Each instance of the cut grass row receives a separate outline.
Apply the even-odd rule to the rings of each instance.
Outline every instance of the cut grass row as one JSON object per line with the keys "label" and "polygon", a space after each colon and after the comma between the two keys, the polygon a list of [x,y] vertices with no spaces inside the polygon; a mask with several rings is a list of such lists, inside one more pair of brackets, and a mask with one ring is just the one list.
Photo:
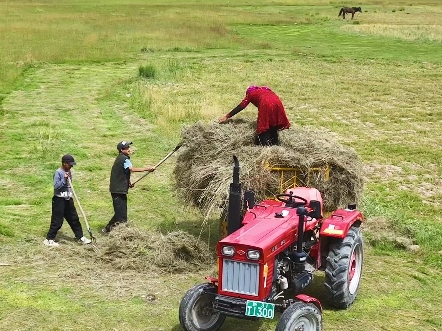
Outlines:
{"label": "cut grass row", "polygon": [[[437,7],[426,1],[415,2],[411,5],[400,1],[391,1],[375,5],[366,5],[359,19],[364,24],[352,29],[347,22],[335,17],[340,5],[324,1],[312,1],[308,3],[297,1],[276,2],[273,6],[267,2],[258,1],[251,4],[235,2],[212,2],[203,6],[197,6],[191,1],[179,3],[141,3],[137,1],[126,0],[117,2],[96,2],[89,4],[82,2],[49,2],[42,4],[17,1],[13,3],[6,0],[0,8],[0,15],[4,18],[0,24],[0,32],[3,37],[0,41],[0,71],[2,78],[0,85],[0,100],[20,82],[20,78],[27,69],[40,62],[56,63],[113,61],[131,58],[142,50],[186,49],[190,50],[243,48],[285,50],[331,57],[386,58],[390,60],[435,61],[440,63],[440,41],[435,43],[420,42],[412,43],[402,40],[395,27],[416,22],[405,30],[412,31],[417,24],[431,26],[433,31],[437,26]],[[399,4],[405,4],[406,10],[397,12],[391,11]],[[354,47],[355,39],[358,39],[358,47]],[[387,39],[378,37],[387,34]],[[409,33],[405,39],[410,39]]]}
{"label": "cut grass row", "polygon": [[[326,93],[318,97],[320,82],[326,82],[325,76],[312,71],[302,71],[314,58],[272,61],[262,60],[242,61],[237,58],[226,63],[222,57],[212,57],[207,63],[199,64],[190,54],[190,58],[181,57],[179,68],[171,76],[170,61],[166,58],[151,61],[158,69],[157,80],[135,80],[137,64],[117,64],[78,66],[43,66],[29,73],[27,86],[11,95],[6,104],[8,111],[4,118],[6,140],[16,140],[15,149],[5,153],[5,163],[1,166],[7,175],[0,177],[15,187],[8,189],[2,214],[7,216],[1,221],[13,235],[12,239],[1,238],[7,246],[24,239],[37,246],[44,236],[48,221],[50,186],[53,171],[58,165],[58,158],[67,150],[78,156],[77,183],[83,206],[87,210],[95,233],[106,223],[111,211],[107,190],[108,169],[113,160],[115,143],[128,133],[139,147],[134,156],[134,162],[153,163],[175,146],[179,138],[179,124],[194,120],[185,116],[188,107],[203,119],[210,120],[217,114],[224,113],[226,103],[233,103],[243,86],[230,84],[229,75],[223,74],[228,67],[233,67],[234,74],[245,75],[258,65],[262,70],[254,76],[263,80],[273,78],[275,88],[291,106],[289,114],[297,123],[318,124],[329,130],[342,142],[355,147],[369,165],[385,167],[393,160],[403,160],[396,164],[404,173],[394,173],[386,181],[383,173],[370,173],[365,202],[363,208],[370,222],[376,221],[376,217],[386,217],[391,226],[387,230],[402,233],[416,240],[423,249],[415,255],[399,250],[388,241],[378,242],[368,254],[361,298],[351,310],[344,312],[325,311],[326,328],[335,329],[342,320],[357,321],[357,325],[370,325],[373,330],[381,330],[383,324],[391,324],[391,330],[397,330],[399,325],[388,311],[375,321],[367,320],[369,311],[377,312],[381,302],[408,320],[405,330],[420,327],[429,329],[439,327],[440,321],[423,308],[436,299],[429,294],[441,291],[436,282],[441,277],[428,267],[440,264],[438,252],[440,224],[434,223],[441,206],[424,207],[421,197],[415,194],[412,186],[405,191],[398,188],[397,181],[416,174],[432,175],[421,166],[436,162],[428,158],[410,159],[408,149],[389,150],[386,143],[384,152],[373,154],[365,146],[374,144],[378,138],[377,130],[391,126],[396,120],[398,105],[383,113],[376,105],[366,108],[365,114],[375,109],[384,119],[372,127],[370,136],[355,123],[351,125],[334,121],[322,121],[328,118],[345,118],[349,107],[324,107],[329,101],[338,105],[342,95],[336,100]],[[145,229],[156,228],[166,232],[181,227],[198,234],[201,221],[197,215],[187,214],[173,197],[170,177],[171,165],[165,166],[130,194],[130,215],[136,225]],[[10,287],[7,311],[18,311],[12,315],[18,318],[26,312],[15,296],[30,289]],[[359,80],[343,81],[342,91],[349,90],[358,81],[369,84],[371,80],[376,81],[388,64],[384,63]],[[167,299],[163,297],[161,301],[162,309],[168,310],[167,318],[158,325],[174,325],[176,317],[173,308],[177,306],[179,298]],[[304,75],[310,77],[310,88],[302,90],[302,95],[308,102],[291,93],[291,87],[303,82]],[[143,109],[133,105],[143,104],[144,89],[151,90],[151,114],[147,118]],[[92,312],[100,322],[105,310],[112,310],[104,298],[97,299],[101,308]],[[239,325],[232,320],[225,325],[232,330],[256,329],[256,325],[247,323]],[[274,79],[273,72],[281,66],[296,74]],[[417,287],[405,273],[425,269],[425,273],[416,275],[421,283]],[[146,309],[144,301],[129,299],[130,310]],[[214,81],[212,77],[218,77],[215,85],[205,89],[198,88],[199,80]],[[418,72],[410,67],[410,81],[416,80],[415,85],[423,84]],[[414,310],[413,296],[426,304],[410,318]],[[416,143],[427,136],[425,131],[418,131],[413,139]],[[260,330],[272,329],[273,322],[264,322],[258,326]],[[69,293],[61,291],[54,294],[64,303]],[[322,72],[339,72],[340,62]],[[377,282],[382,282],[385,288],[374,294]],[[30,328],[37,327],[46,321],[37,318]],[[254,110],[248,108],[241,116],[254,116]],[[396,277],[402,278],[403,285],[394,288]],[[428,99],[429,94],[420,96],[435,104],[438,96]],[[392,98],[400,99],[402,89],[397,89]],[[64,321],[66,312],[60,311],[55,314]],[[397,141],[398,146],[407,146],[407,139]],[[12,172],[9,164],[21,162]],[[192,278],[196,282],[204,277],[196,274]],[[362,95],[358,102],[363,103],[369,96]],[[397,305],[407,299],[411,300],[409,305]],[[413,122],[404,122],[411,126],[420,120],[421,115]],[[34,277],[40,277],[38,271],[32,266]],[[70,96],[71,103],[64,102],[66,94]],[[321,298],[319,277],[318,292],[314,294]],[[198,75],[194,76],[190,74],[194,66]],[[112,325],[117,322],[111,318],[106,325]],[[130,328],[133,324],[125,322],[123,328]],[[202,106],[209,103],[211,107],[208,111]],[[55,312],[51,308],[41,316]],[[124,311],[124,321],[131,314]],[[216,226],[216,222],[212,227],[212,240]],[[69,237],[69,228],[62,232]],[[12,270],[13,277],[22,277]],[[42,295],[39,300],[51,300]],[[62,264],[56,272],[62,273]],[[437,173],[439,164],[432,169]],[[79,314],[83,311],[72,306]],[[80,300],[90,301],[81,295]],[[353,112],[353,118],[360,112]],[[384,82],[386,90],[390,86]],[[291,79],[287,86],[287,77]]]}

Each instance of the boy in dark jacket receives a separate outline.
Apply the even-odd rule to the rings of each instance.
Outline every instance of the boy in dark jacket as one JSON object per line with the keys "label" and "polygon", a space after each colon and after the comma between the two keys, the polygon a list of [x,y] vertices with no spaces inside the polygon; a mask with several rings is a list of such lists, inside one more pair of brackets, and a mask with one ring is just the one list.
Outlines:
{"label": "boy in dark jacket", "polygon": [[137,168],[133,167],[130,158],[131,151],[130,146],[133,142],[122,141],[116,145],[119,153],[115,160],[111,171],[110,184],[110,191],[113,201],[114,215],[102,231],[104,233],[108,233],[118,224],[127,222],[127,199],[128,189],[133,187],[130,180],[130,176],[132,172],[143,172],[147,171],[152,172],[156,169],[153,167]]}
{"label": "boy in dark jacket", "polygon": [[63,218],[65,218],[70,226],[75,235],[75,236],[80,243],[88,244],[92,242],[83,235],[83,231],[74,203],[72,196],[72,190],[68,178],[72,179],[71,169],[76,163],[72,155],[67,154],[62,157],[62,166],[58,169],[56,171],[54,175],[54,194],[52,200],[52,214],[50,227],[45,240],[42,242],[47,246],[60,246],[55,240],[58,231],[62,226],[63,222]]}

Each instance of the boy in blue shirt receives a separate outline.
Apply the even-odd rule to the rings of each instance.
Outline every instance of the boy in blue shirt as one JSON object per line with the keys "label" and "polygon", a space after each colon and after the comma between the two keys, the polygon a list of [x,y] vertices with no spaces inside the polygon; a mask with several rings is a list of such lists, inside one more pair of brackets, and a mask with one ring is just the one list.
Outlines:
{"label": "boy in blue shirt", "polygon": [[42,242],[47,246],[60,246],[55,240],[58,231],[62,226],[64,217],[66,219],[77,239],[81,243],[88,244],[92,242],[83,235],[83,231],[74,203],[72,196],[72,190],[68,178],[72,179],[72,175],[70,170],[76,163],[72,155],[67,154],[62,157],[62,166],[58,169],[56,171],[54,175],[54,194],[52,200],[52,213],[50,227],[45,240]]}

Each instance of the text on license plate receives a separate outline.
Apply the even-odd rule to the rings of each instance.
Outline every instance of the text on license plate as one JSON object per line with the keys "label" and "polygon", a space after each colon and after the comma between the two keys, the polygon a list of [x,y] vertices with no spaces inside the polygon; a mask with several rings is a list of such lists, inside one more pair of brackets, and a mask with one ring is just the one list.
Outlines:
{"label": "text on license plate", "polygon": [[274,317],[275,305],[272,303],[267,303],[265,302],[248,300],[246,303],[246,310],[245,315],[247,316],[251,316],[271,319]]}

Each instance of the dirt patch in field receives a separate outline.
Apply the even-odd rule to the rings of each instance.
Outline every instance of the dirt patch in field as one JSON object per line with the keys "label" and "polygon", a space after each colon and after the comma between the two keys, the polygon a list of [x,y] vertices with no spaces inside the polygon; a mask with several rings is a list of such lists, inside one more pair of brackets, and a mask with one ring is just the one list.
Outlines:
{"label": "dirt patch in field", "polygon": [[420,247],[414,239],[408,237],[404,234],[399,233],[392,225],[390,220],[384,217],[371,217],[367,218],[363,224],[364,228],[364,235],[367,243],[372,246],[376,246],[391,245],[398,249],[402,249],[411,251],[415,252],[419,251]]}
{"label": "dirt patch in field", "polygon": [[355,33],[377,35],[387,37],[391,37],[409,41],[427,41],[438,42],[442,41],[442,27],[439,25],[417,25],[403,24],[399,25],[387,24],[361,24],[357,25],[348,25],[341,27],[344,29]]}
{"label": "dirt patch in field", "polygon": [[374,179],[374,178],[379,179],[381,178],[385,180],[390,180],[399,177],[402,173],[403,175],[403,169],[400,167],[392,165],[386,165],[375,163],[367,163],[365,164],[364,165],[364,170],[367,177],[367,178]]}
{"label": "dirt patch in field", "polygon": [[364,163],[364,169],[366,177],[366,181],[374,180],[375,181],[388,182],[392,181],[396,183],[401,191],[408,191],[419,195],[423,203],[439,207],[441,206],[440,198],[442,195],[442,180],[438,175],[438,170],[437,165],[430,163],[424,165],[408,162],[401,162],[398,166],[386,164],[372,163]]}

